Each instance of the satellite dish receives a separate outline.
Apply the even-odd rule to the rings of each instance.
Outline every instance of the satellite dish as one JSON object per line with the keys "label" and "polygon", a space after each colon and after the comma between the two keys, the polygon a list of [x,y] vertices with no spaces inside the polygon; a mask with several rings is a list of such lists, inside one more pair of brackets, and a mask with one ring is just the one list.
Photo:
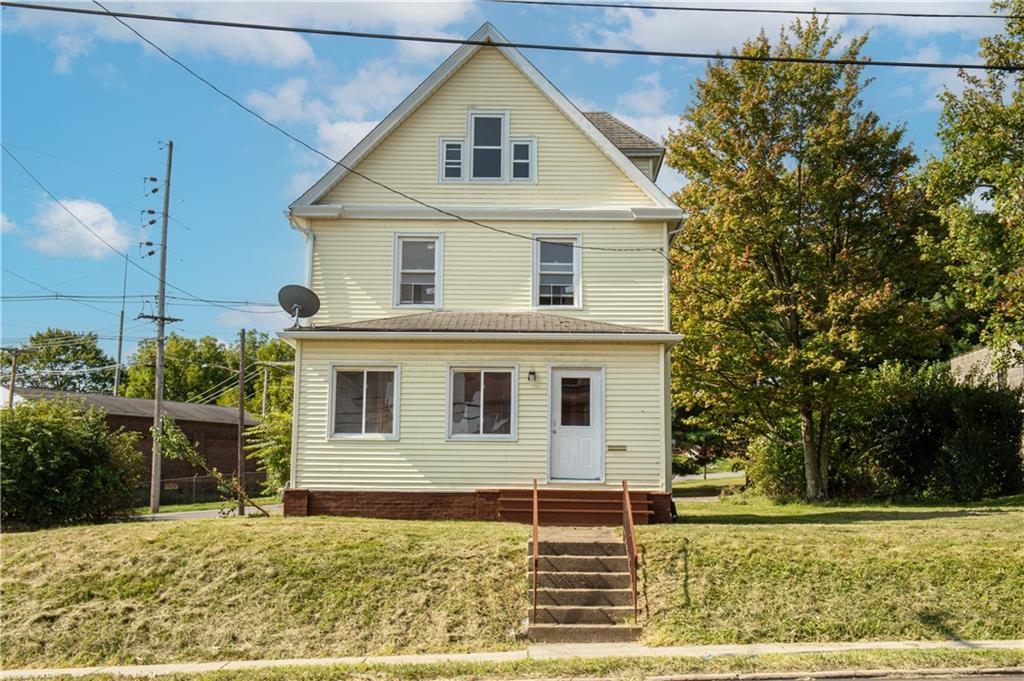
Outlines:
{"label": "satellite dish", "polygon": [[286,285],[280,289],[278,296],[279,304],[293,319],[293,328],[299,327],[299,318],[310,318],[320,310],[320,301],[318,297],[312,290],[300,285]]}

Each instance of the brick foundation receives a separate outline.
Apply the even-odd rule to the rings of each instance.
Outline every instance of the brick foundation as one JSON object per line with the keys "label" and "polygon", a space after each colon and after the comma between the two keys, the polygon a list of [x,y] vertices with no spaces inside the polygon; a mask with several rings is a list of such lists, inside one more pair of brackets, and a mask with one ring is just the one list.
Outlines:
{"label": "brick foundation", "polygon": [[[284,516],[330,515],[375,518],[421,520],[499,520],[499,490],[491,489],[472,492],[409,492],[387,491],[319,491],[303,489],[286,489],[284,495]],[[649,522],[662,523],[671,521],[671,496],[663,493],[647,493],[653,502],[652,507],[654,513]]]}

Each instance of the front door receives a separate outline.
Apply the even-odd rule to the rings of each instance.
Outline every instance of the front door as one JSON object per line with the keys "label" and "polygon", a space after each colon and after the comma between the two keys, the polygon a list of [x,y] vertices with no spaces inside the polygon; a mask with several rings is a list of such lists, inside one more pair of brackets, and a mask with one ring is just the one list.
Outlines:
{"label": "front door", "polygon": [[556,368],[552,370],[549,459],[550,475],[551,480],[576,481],[601,481],[604,477],[604,445],[603,441],[604,395],[601,370],[595,369],[580,369]]}

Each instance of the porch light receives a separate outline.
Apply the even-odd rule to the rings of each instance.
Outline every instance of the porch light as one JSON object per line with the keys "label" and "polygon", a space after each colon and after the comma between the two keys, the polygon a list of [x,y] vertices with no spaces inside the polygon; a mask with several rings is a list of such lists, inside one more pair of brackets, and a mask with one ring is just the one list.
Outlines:
{"label": "porch light", "polygon": [[537,374],[536,376],[536,371],[531,369],[528,373],[528,380],[531,384],[532,383],[536,382]]}

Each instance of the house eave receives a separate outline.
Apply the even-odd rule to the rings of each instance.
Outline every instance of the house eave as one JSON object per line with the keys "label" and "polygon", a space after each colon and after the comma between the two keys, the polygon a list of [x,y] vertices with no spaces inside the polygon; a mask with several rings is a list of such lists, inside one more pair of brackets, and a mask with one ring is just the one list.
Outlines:
{"label": "house eave", "polygon": [[678,206],[666,207],[642,206],[623,208],[571,208],[476,206],[438,206],[438,210],[419,205],[367,204],[318,204],[309,206],[293,206],[290,212],[291,217],[297,219],[400,219],[441,221],[453,219],[446,212],[468,219],[477,220],[523,221],[623,221],[627,222],[650,221],[659,222],[680,220],[684,215]]}
{"label": "house eave", "polygon": [[681,336],[669,332],[659,333],[569,333],[547,332],[437,332],[411,331],[343,331],[298,329],[278,331],[277,336],[287,341],[304,340],[353,340],[436,341],[480,341],[577,342],[644,343],[658,343],[670,346],[681,340]]}

